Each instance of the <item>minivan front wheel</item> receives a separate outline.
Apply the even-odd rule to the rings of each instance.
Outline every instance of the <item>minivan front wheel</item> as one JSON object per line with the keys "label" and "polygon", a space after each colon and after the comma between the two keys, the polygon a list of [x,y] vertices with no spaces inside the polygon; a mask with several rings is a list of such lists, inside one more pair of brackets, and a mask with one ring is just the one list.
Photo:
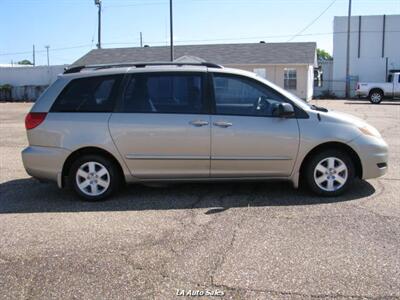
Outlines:
{"label": "minivan front wheel", "polygon": [[70,184],[78,195],[85,200],[90,201],[98,201],[103,200],[110,196],[115,191],[118,184],[118,172],[112,162],[101,156],[95,155],[85,155],[77,159],[72,165],[69,177]]}
{"label": "minivan front wheel", "polygon": [[336,196],[343,193],[353,181],[355,172],[354,165],[350,157],[344,152],[337,150],[327,150],[313,156],[308,163],[306,170],[306,178],[309,188],[314,192],[320,195],[327,196]]}

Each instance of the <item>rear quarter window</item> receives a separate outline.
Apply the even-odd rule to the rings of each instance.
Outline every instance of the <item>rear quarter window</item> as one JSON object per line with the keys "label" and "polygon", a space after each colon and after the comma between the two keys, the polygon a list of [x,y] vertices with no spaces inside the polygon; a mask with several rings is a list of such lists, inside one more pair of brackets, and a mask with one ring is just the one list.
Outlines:
{"label": "rear quarter window", "polygon": [[74,79],[68,84],[57,98],[50,111],[53,112],[109,112],[113,111],[115,103],[117,92],[122,76],[123,75],[113,75],[111,76],[100,76]]}

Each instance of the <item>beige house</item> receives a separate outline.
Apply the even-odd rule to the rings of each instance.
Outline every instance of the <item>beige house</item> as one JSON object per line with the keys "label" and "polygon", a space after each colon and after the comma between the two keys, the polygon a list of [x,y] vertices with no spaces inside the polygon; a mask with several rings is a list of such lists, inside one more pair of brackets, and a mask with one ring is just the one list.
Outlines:
{"label": "beige house", "polygon": [[250,64],[248,65],[244,64],[238,65],[234,64],[227,65],[225,66],[251,71],[268,80],[289,91],[303,99],[311,100],[313,96],[314,78],[314,65],[292,64],[278,64],[274,65],[262,64]]}
{"label": "beige house", "polygon": [[[177,46],[174,47],[175,57],[182,61],[180,58],[191,57],[201,58],[203,60],[223,65],[223,66],[237,68],[254,72],[279,86],[284,88],[303,99],[310,100],[313,96],[313,91],[314,69],[317,65],[316,58],[316,43],[312,42],[304,43],[262,43],[228,44],[195,45]],[[96,49],[91,51],[73,63],[74,66],[79,65],[137,62],[168,61],[170,54],[170,48],[166,46],[159,46],[155,47],[148,47]]]}

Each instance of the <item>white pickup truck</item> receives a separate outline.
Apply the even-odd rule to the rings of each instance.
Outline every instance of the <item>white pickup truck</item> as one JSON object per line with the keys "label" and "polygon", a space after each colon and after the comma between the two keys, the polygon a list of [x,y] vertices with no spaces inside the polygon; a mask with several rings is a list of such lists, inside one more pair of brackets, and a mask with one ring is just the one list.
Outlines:
{"label": "white pickup truck", "polygon": [[360,97],[368,97],[371,103],[375,104],[379,104],[385,97],[389,97],[393,98],[396,97],[400,97],[400,72],[393,72],[388,75],[388,81],[384,83],[376,83],[362,82],[358,82],[356,88],[356,94]]}

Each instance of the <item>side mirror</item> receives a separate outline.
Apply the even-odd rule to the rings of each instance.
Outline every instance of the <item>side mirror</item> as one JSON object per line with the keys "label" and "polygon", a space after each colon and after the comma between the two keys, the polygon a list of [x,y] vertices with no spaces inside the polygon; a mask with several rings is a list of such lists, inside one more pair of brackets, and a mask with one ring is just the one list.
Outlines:
{"label": "side mirror", "polygon": [[279,117],[283,118],[287,118],[292,117],[295,115],[294,107],[289,103],[280,103],[278,107],[278,113]]}

